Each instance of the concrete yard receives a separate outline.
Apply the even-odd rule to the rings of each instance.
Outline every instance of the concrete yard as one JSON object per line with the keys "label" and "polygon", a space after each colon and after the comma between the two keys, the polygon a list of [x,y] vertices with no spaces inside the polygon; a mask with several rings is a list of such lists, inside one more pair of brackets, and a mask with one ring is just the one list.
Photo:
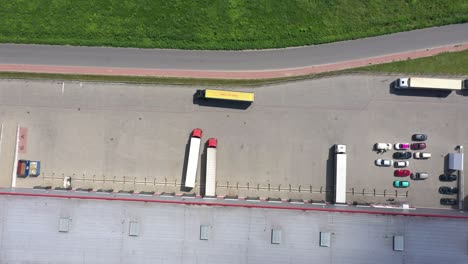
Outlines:
{"label": "concrete yard", "polygon": [[[62,186],[63,176],[73,176],[73,187],[111,188],[115,191],[124,190],[167,192],[200,192],[199,185],[203,183],[204,165],[199,164],[198,185],[194,190],[181,189],[187,146],[192,129],[198,127],[204,130],[203,143],[210,137],[219,138],[218,156],[217,195],[230,195],[330,200],[325,191],[333,189],[333,157],[331,149],[334,143],[346,144],[348,148],[348,201],[386,203],[388,199],[409,202],[412,207],[440,207],[438,189],[442,184],[437,177],[444,172],[445,156],[458,145],[468,146],[468,124],[466,118],[468,111],[467,94],[432,92],[411,92],[397,95],[388,85],[399,76],[369,76],[351,75],[303,81],[246,89],[235,89],[255,92],[256,101],[249,107],[233,103],[200,103],[193,98],[195,91],[205,87],[137,85],[48,81],[0,80],[0,116],[3,126],[0,166],[2,174],[0,181],[4,186],[10,186],[17,125],[28,128],[25,153],[19,153],[19,159],[41,160],[43,173],[37,178],[17,179],[17,187],[40,185]],[[391,158],[392,151],[381,155],[371,151],[375,142],[411,142],[412,133],[428,133],[427,150],[432,153],[432,159],[419,161],[410,158],[410,171],[428,171],[431,179],[411,183],[411,188],[396,191],[392,186],[394,168],[378,168],[373,164],[376,158]],[[204,147],[201,162],[206,157]],[[447,186],[456,186],[454,181]]]}

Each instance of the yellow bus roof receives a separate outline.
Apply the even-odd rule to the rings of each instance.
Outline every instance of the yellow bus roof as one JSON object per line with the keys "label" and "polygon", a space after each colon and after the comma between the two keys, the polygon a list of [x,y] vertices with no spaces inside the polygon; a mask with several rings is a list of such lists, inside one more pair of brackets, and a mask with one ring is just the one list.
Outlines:
{"label": "yellow bus roof", "polygon": [[221,90],[214,90],[209,89],[205,90],[205,98],[221,99],[228,100],[245,101],[249,102],[253,102],[254,100],[254,93],[244,92],[229,91]]}

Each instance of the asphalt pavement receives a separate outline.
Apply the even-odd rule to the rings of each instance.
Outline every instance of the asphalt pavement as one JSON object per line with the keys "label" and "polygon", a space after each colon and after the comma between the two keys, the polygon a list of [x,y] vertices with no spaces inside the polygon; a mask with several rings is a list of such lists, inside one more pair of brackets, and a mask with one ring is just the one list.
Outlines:
{"label": "asphalt pavement", "polygon": [[452,25],[405,32],[375,37],[353,40],[320,45],[281,49],[237,51],[199,51],[125,48],[59,46],[6,44],[0,44],[0,64],[22,64],[60,66],[106,67],[121,68],[134,68],[176,70],[246,71],[251,70],[272,70],[296,68],[369,58],[432,48],[468,43],[468,23]]}

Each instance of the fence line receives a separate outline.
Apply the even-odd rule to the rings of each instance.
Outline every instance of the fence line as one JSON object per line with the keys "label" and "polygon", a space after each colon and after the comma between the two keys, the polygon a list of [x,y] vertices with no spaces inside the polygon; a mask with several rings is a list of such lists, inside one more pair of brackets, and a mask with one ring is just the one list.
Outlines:
{"label": "fence line", "polygon": [[[219,188],[229,190],[238,190],[278,192],[299,193],[309,193],[322,194],[333,193],[335,190],[322,186],[315,188],[310,184],[306,186],[301,185],[295,186],[289,184],[285,186],[268,184],[263,186],[258,183],[253,185],[249,182],[242,186],[238,181],[234,184],[228,181],[225,183],[216,182],[216,188]],[[135,186],[140,185],[146,186],[151,185],[161,187],[159,186],[183,187],[183,185],[176,180],[170,181],[166,178],[160,180],[159,182],[157,178],[139,180],[135,177],[130,177],[124,176],[118,180],[116,176],[106,177],[105,175],[99,176],[94,175],[87,178],[84,174],[81,176],[71,175],[73,181],[87,183],[85,182],[100,183],[107,183],[129,185]],[[382,191],[378,191],[377,189],[355,188],[348,188],[347,194],[354,196],[394,197],[409,197],[409,190],[390,190],[385,189]],[[53,172],[50,177],[44,174],[40,175],[44,181],[47,180],[58,181],[62,182],[65,175],[56,176]],[[205,187],[205,184],[196,184],[194,188]]]}

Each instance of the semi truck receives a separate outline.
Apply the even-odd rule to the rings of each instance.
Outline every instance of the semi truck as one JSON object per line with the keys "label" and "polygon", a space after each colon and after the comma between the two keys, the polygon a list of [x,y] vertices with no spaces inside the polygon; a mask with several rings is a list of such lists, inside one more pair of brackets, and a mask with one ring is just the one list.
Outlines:
{"label": "semi truck", "polygon": [[20,160],[18,161],[17,170],[17,177],[26,177],[30,176],[35,177],[40,175],[40,161]]}
{"label": "semi truck", "polygon": [[241,92],[233,91],[221,90],[208,89],[204,90],[197,90],[196,97],[199,99],[215,99],[222,100],[237,101],[253,103],[254,101],[254,93],[250,92]]}
{"label": "semi truck", "polygon": [[217,162],[217,147],[218,143],[216,138],[210,138],[208,141],[207,151],[206,164],[206,171],[205,192],[205,196],[209,197],[213,197],[216,196],[216,168]]}
{"label": "semi truck", "polygon": [[446,79],[433,78],[411,77],[407,77],[403,78],[400,78],[395,81],[395,89],[432,89],[453,90],[460,90],[468,88],[468,80]]}
{"label": "semi truck", "polygon": [[195,128],[192,133],[190,141],[189,153],[187,166],[185,178],[185,187],[190,188],[196,187],[195,186],[196,176],[198,167],[200,147],[201,143],[202,133],[202,129],[199,128]]}
{"label": "semi truck", "polygon": [[346,179],[347,175],[346,174],[347,162],[346,145],[336,144],[335,147],[335,200],[335,204],[346,204]]}

